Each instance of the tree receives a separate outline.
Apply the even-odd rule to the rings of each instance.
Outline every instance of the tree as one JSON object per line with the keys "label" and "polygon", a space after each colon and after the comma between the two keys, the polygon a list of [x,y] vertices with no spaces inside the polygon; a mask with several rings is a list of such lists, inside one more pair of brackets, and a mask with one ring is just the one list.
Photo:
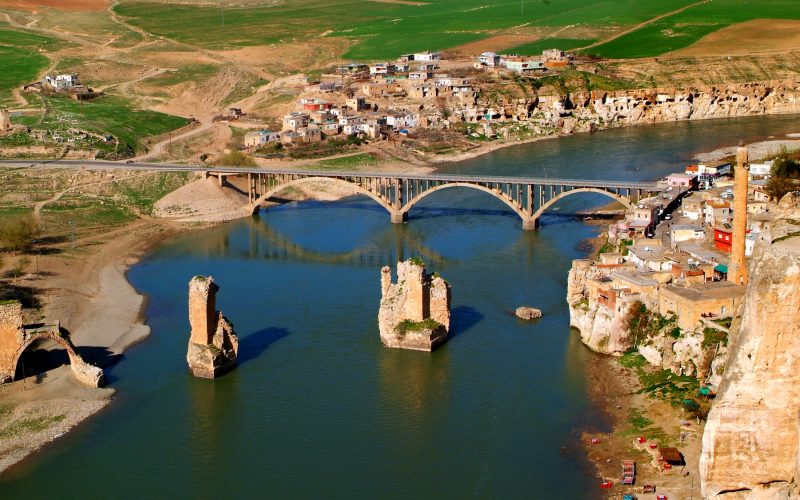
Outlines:
{"label": "tree", "polygon": [[0,244],[5,248],[14,252],[21,251],[25,251],[29,249],[35,237],[39,232],[38,226],[32,215],[27,215],[19,216],[0,223]]}
{"label": "tree", "polygon": [[765,189],[769,197],[774,201],[778,200],[790,192],[800,189],[800,162],[792,158],[785,146],[780,150],[773,163],[770,179]]}

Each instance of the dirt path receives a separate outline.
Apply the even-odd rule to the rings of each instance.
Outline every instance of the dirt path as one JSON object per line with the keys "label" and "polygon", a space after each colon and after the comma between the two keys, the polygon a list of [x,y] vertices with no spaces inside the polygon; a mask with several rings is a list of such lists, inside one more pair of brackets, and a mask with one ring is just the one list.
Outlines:
{"label": "dirt path", "polygon": [[702,0],[700,1],[666,13],[660,15],[638,24],[626,30],[586,46],[573,49],[575,51],[579,51],[595,47],[610,42],[644,27],[655,22],[679,13],[685,10],[710,2],[712,0]]}
{"label": "dirt path", "polygon": [[37,224],[41,226],[41,210],[47,205],[59,200],[62,196],[71,191],[78,189],[85,189],[85,188],[117,182],[127,179],[144,175],[152,172],[148,172],[144,173],[132,174],[128,176],[106,180],[88,184],[84,184],[70,187],[57,193],[49,199],[39,202],[34,205],[33,216]]}
{"label": "dirt path", "polygon": [[210,116],[200,119],[200,126],[173,137],[170,137],[151,146],[148,153],[133,158],[132,161],[144,161],[159,157],[166,152],[172,143],[176,143],[190,138],[210,130],[215,126]]}

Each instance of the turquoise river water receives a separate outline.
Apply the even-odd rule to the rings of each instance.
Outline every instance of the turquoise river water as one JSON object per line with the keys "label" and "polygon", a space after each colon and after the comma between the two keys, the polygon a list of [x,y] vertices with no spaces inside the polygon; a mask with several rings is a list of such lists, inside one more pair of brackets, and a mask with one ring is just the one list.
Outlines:
{"label": "turquoise river water", "polygon": [[[570,261],[584,255],[579,243],[599,230],[565,215],[606,201],[601,196],[588,194],[567,198],[554,213],[544,216],[540,231],[522,232],[519,219],[500,202],[478,191],[451,189],[428,198],[413,209],[408,224],[390,225],[388,214],[366,198],[287,204],[213,229],[184,234],[164,242],[130,270],[128,279],[150,299],[146,314],[153,335],[108,370],[111,385],[120,391],[109,408],[48,448],[0,477],[1,498],[138,498],[161,497],[242,498],[595,498],[600,492],[578,444],[581,430],[607,428],[605,418],[587,401],[585,365],[592,355],[569,328],[565,291]],[[652,180],[684,166],[694,152],[800,130],[797,117],[773,117],[644,126],[521,145],[441,169],[446,172],[536,176]],[[447,343],[432,354],[383,349],[377,333],[380,267],[417,254],[453,284],[453,333]],[[213,275],[221,287],[217,305],[233,322],[240,337],[240,367],[215,382],[194,379],[187,373],[187,281],[195,274]],[[511,311],[520,304],[542,308],[545,317],[533,324],[516,320]]]}

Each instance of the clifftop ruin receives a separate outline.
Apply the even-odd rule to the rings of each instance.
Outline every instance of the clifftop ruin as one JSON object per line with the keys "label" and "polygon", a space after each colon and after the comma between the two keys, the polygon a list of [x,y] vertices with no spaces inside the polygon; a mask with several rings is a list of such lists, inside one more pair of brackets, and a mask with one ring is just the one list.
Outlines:
{"label": "clifftop ruin", "polygon": [[191,326],[191,334],[188,346],[187,361],[192,372],[197,377],[214,379],[233,369],[237,365],[238,345],[238,339],[230,322],[216,308],[216,296],[219,286],[214,282],[213,277],[195,276],[189,283],[189,319]]}
{"label": "clifftop ruin", "polygon": [[397,283],[392,283],[391,269],[387,266],[381,268],[381,283],[382,297],[378,316],[381,341],[388,347],[426,351],[430,351],[446,340],[449,333],[451,292],[449,284],[437,274],[428,274],[421,259],[410,259],[397,264]]}

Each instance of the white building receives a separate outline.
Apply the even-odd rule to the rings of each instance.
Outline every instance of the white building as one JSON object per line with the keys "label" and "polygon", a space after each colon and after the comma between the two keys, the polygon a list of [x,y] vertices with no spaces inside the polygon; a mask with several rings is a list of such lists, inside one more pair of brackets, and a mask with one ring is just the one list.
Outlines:
{"label": "white building", "polygon": [[424,61],[437,62],[441,60],[441,53],[435,52],[425,51],[427,52],[413,53],[413,61]]}
{"label": "white building", "polygon": [[770,176],[772,170],[773,162],[768,162],[764,163],[751,163],[749,166],[749,176]]}
{"label": "white building", "polygon": [[244,142],[245,147],[252,148],[256,148],[271,142],[280,142],[281,138],[280,133],[267,130],[258,130],[249,132],[245,135]]}
{"label": "white building", "polygon": [[500,56],[493,52],[483,52],[478,58],[478,62],[483,65],[491,67],[499,66],[500,62]]}
{"label": "white building", "polygon": [[45,76],[45,82],[56,90],[64,90],[81,85],[77,74],[63,74],[61,75],[49,75]]}

